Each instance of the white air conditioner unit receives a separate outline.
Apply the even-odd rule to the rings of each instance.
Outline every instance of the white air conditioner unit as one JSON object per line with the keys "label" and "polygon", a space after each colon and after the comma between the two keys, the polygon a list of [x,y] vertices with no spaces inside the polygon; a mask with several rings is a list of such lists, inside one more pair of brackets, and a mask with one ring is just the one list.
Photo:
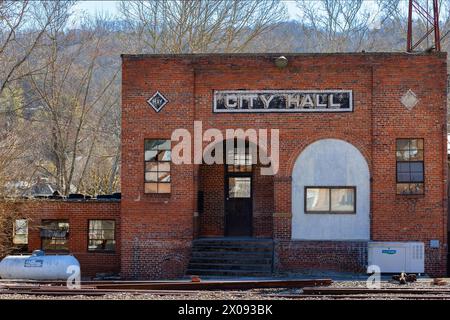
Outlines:
{"label": "white air conditioner unit", "polygon": [[376,265],[380,267],[382,273],[398,273],[402,272],[411,273],[424,273],[424,243],[420,242],[368,242],[368,265]]}

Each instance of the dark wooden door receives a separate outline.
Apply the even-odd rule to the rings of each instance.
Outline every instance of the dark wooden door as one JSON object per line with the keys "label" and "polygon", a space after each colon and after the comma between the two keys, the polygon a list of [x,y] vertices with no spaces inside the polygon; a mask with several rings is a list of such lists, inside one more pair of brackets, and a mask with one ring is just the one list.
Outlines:
{"label": "dark wooden door", "polygon": [[252,179],[250,175],[229,174],[225,176],[225,236],[244,237],[248,237],[252,236]]}

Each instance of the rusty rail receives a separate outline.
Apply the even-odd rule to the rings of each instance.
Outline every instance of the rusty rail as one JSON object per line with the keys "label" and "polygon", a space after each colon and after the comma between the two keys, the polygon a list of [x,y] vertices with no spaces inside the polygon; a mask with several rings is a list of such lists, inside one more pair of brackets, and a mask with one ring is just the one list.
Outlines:
{"label": "rusty rail", "polygon": [[372,294],[427,294],[429,293],[450,294],[450,289],[442,288],[383,288],[379,289],[357,288],[337,288],[315,287],[306,287],[302,289],[304,294],[315,295],[339,295]]}
{"label": "rusty rail", "polygon": [[212,281],[190,282],[186,281],[182,282],[148,283],[124,283],[102,284],[93,285],[98,289],[104,289],[147,290],[243,290],[269,288],[301,288],[313,286],[319,286],[330,285],[333,281],[330,279],[317,279],[315,280],[268,280],[246,281]]}

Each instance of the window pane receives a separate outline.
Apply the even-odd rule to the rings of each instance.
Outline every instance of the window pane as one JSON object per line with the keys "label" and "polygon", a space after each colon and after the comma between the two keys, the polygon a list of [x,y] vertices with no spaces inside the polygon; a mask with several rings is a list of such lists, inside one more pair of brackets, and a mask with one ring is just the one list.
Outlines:
{"label": "window pane", "polygon": [[421,183],[410,184],[410,190],[411,194],[424,194],[424,185],[425,184]]}
{"label": "window pane", "polygon": [[158,173],[156,172],[146,172],[145,175],[145,181],[148,182],[157,182],[158,180]]}
{"label": "window pane", "polygon": [[171,150],[171,140],[162,140],[162,143],[158,145],[158,150]]}
{"label": "window pane", "polygon": [[158,169],[158,162],[146,162],[145,165],[145,171],[157,171]]}
{"label": "window pane", "polygon": [[410,142],[410,149],[413,150],[423,150],[423,139],[411,139]]}
{"label": "window pane", "polygon": [[56,234],[63,234],[68,233],[69,229],[69,224],[67,221],[59,220],[44,220],[42,221],[42,225],[41,230],[55,231]]}
{"label": "window pane", "polygon": [[307,188],[306,195],[306,210],[309,211],[319,211],[323,212],[331,210],[330,209],[329,189],[327,188]]}
{"label": "window pane", "polygon": [[104,229],[100,234],[101,237],[98,239],[107,239],[112,240],[116,237],[114,236],[115,234],[114,229]]}
{"label": "window pane", "polygon": [[94,234],[101,234],[101,232],[108,231],[114,231],[115,227],[115,221],[113,220],[90,220],[89,223],[89,230]]}
{"label": "window pane", "polygon": [[102,225],[103,230],[104,229],[115,230],[115,221],[113,220],[100,220]]}
{"label": "window pane", "polygon": [[409,172],[405,173],[399,172],[397,174],[397,181],[400,182],[410,182],[411,177]]}
{"label": "window pane", "polygon": [[423,182],[424,180],[423,173],[421,172],[412,172],[411,175],[411,180],[409,181],[414,182]]}
{"label": "window pane", "polygon": [[397,194],[410,194],[410,184],[408,183],[398,183],[397,186]]}
{"label": "window pane", "polygon": [[42,239],[42,248],[45,252],[46,250],[49,251],[53,250],[56,251],[68,251],[68,241],[64,239]]}
{"label": "window pane", "polygon": [[169,172],[170,170],[170,162],[161,162],[159,163],[158,164],[158,171],[164,171]]}
{"label": "window pane", "polygon": [[405,161],[409,160],[409,139],[397,139],[396,143],[397,159],[397,160],[401,161]]}
{"label": "window pane", "polygon": [[233,177],[229,178],[229,197],[232,198],[250,198],[251,196],[251,178],[249,177]]}
{"label": "window pane", "polygon": [[156,159],[158,151],[155,151],[151,150],[149,151],[145,151],[145,161],[156,161]]}
{"label": "window pane", "polygon": [[158,186],[158,193],[170,193],[171,191],[171,184],[169,183],[159,183]]}
{"label": "window pane", "polygon": [[145,183],[145,193],[156,193],[158,192],[157,183]]}
{"label": "window pane", "polygon": [[144,143],[145,143],[145,151],[152,150],[157,150],[160,145],[165,144],[163,143],[167,140],[146,139]]}
{"label": "window pane", "polygon": [[88,249],[91,251],[99,250],[102,251],[115,251],[115,240],[90,240]]}
{"label": "window pane", "polygon": [[169,172],[160,172],[162,173],[158,173],[158,181],[161,182],[170,182],[170,179],[171,177]]}
{"label": "window pane", "polygon": [[416,172],[423,172],[423,162],[410,162],[410,170]]}
{"label": "window pane", "polygon": [[171,161],[171,151],[166,151],[162,150],[164,151],[158,151],[157,160],[158,161]]}
{"label": "window pane", "polygon": [[13,240],[13,244],[20,245],[24,245],[28,244],[28,235],[24,234],[15,234]]}
{"label": "window pane", "polygon": [[397,162],[397,172],[409,173],[410,171],[410,163],[408,162]]}
{"label": "window pane", "polygon": [[423,150],[411,150],[410,153],[410,160],[413,161],[423,161]]}
{"label": "window pane", "polygon": [[345,188],[347,189],[331,189],[331,211],[344,212],[354,212],[355,199],[354,189],[350,188]]}
{"label": "window pane", "polygon": [[408,161],[409,159],[409,151],[397,151],[396,153],[397,161]]}

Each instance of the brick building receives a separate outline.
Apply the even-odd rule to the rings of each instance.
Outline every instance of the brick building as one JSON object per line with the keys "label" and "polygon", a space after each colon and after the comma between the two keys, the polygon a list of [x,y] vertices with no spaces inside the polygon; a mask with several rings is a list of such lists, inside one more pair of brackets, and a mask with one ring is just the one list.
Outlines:
{"label": "brick building", "polygon": [[[239,251],[247,245],[251,249],[259,240],[274,247],[270,262],[274,272],[282,273],[308,270],[364,271],[367,264],[367,247],[369,241],[419,241],[425,244],[425,273],[443,276],[446,272],[447,236],[447,158],[446,95],[447,81],[446,54],[355,53],[351,54],[287,54],[283,60],[275,54],[148,55],[122,55],[122,167],[120,213],[118,204],[89,204],[65,205],[56,209],[66,211],[63,215],[88,221],[91,212],[109,210],[116,221],[116,253],[111,258],[111,265],[117,267],[119,258],[121,277],[133,279],[179,278],[188,272],[199,273],[203,267],[192,263],[193,244],[202,248],[226,246],[226,240]],[[233,149],[234,164],[173,163],[174,147],[179,141],[171,141],[173,131],[181,128],[195,136],[213,128],[224,136],[227,129],[279,129],[279,167],[275,174],[263,175],[262,170],[268,165],[256,161],[251,152],[266,148],[247,140],[243,149]],[[77,240],[76,229],[69,238],[81,257],[86,257],[86,233]],[[104,255],[97,253],[86,259],[85,265],[105,266]],[[204,140],[200,146],[192,146],[192,151],[228,142],[227,138],[217,141]],[[85,222],[79,222],[80,233],[89,229]]]}

